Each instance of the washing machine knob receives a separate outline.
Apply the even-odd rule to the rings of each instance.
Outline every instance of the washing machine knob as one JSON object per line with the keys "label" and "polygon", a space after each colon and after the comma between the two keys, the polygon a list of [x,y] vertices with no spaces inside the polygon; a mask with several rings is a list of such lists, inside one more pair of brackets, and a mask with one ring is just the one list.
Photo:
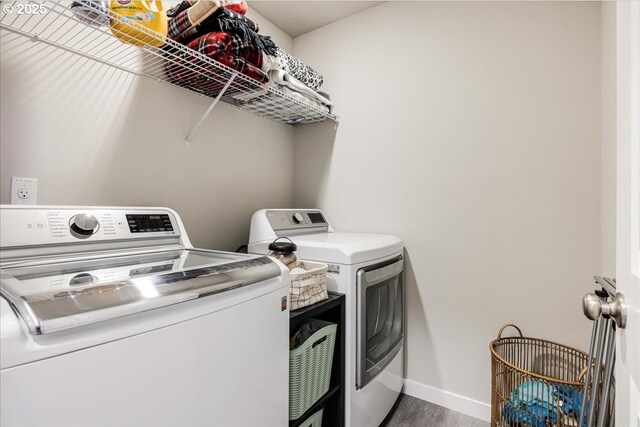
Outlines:
{"label": "washing machine knob", "polygon": [[99,223],[95,216],[90,214],[82,213],[83,214],[78,214],[72,217],[70,227],[72,231],[78,234],[83,235],[91,235],[95,233],[99,227]]}
{"label": "washing machine knob", "polygon": [[303,222],[304,220],[304,218],[302,214],[300,213],[295,213],[292,218],[296,224],[299,224]]}

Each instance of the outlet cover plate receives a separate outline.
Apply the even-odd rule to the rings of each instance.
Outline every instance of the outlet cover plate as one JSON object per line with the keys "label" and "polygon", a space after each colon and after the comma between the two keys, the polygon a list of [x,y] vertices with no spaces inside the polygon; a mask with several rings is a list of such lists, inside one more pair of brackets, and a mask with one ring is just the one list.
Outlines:
{"label": "outlet cover plate", "polygon": [[10,200],[11,204],[35,205],[37,202],[37,179],[35,178],[11,177],[11,196]]}

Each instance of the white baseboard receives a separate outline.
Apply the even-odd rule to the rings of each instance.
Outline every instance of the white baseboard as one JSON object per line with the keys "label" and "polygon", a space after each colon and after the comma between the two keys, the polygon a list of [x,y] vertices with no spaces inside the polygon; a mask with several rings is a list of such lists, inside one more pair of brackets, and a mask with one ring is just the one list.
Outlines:
{"label": "white baseboard", "polygon": [[490,422],[490,404],[479,401],[447,391],[442,390],[411,380],[405,379],[403,393],[432,403],[484,421]]}

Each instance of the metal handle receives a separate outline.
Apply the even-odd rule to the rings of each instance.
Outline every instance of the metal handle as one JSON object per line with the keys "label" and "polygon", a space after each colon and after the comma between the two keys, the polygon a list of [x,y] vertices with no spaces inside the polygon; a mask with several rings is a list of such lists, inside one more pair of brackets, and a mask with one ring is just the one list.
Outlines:
{"label": "metal handle", "polygon": [[398,275],[403,272],[403,261],[401,257],[398,261],[390,260],[395,262],[388,264],[383,264],[378,266],[374,269],[364,272],[363,283],[366,287],[377,284],[394,277]]}
{"label": "metal handle", "polygon": [[504,324],[500,329],[498,333],[497,339],[501,339],[502,338],[502,334],[505,329],[509,327],[511,327],[515,328],[518,332],[521,338],[523,337],[522,331],[521,331],[519,327],[514,324]]}
{"label": "metal handle", "polygon": [[586,317],[592,320],[597,320],[601,316],[610,317],[614,319],[617,327],[622,329],[625,328],[627,320],[627,309],[624,296],[622,293],[616,293],[615,297],[611,302],[607,302],[601,299],[597,296],[591,293],[588,293],[583,298],[583,311]]}

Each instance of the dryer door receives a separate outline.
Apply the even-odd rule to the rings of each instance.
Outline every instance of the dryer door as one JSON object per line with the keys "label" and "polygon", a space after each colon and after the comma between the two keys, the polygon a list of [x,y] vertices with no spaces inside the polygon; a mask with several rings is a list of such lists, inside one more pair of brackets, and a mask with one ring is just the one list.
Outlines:
{"label": "dryer door", "polygon": [[360,269],[357,274],[357,355],[356,368],[357,372],[356,385],[358,389],[365,387],[371,380],[385,368],[402,347],[403,343],[403,258],[400,256],[385,262]]}

